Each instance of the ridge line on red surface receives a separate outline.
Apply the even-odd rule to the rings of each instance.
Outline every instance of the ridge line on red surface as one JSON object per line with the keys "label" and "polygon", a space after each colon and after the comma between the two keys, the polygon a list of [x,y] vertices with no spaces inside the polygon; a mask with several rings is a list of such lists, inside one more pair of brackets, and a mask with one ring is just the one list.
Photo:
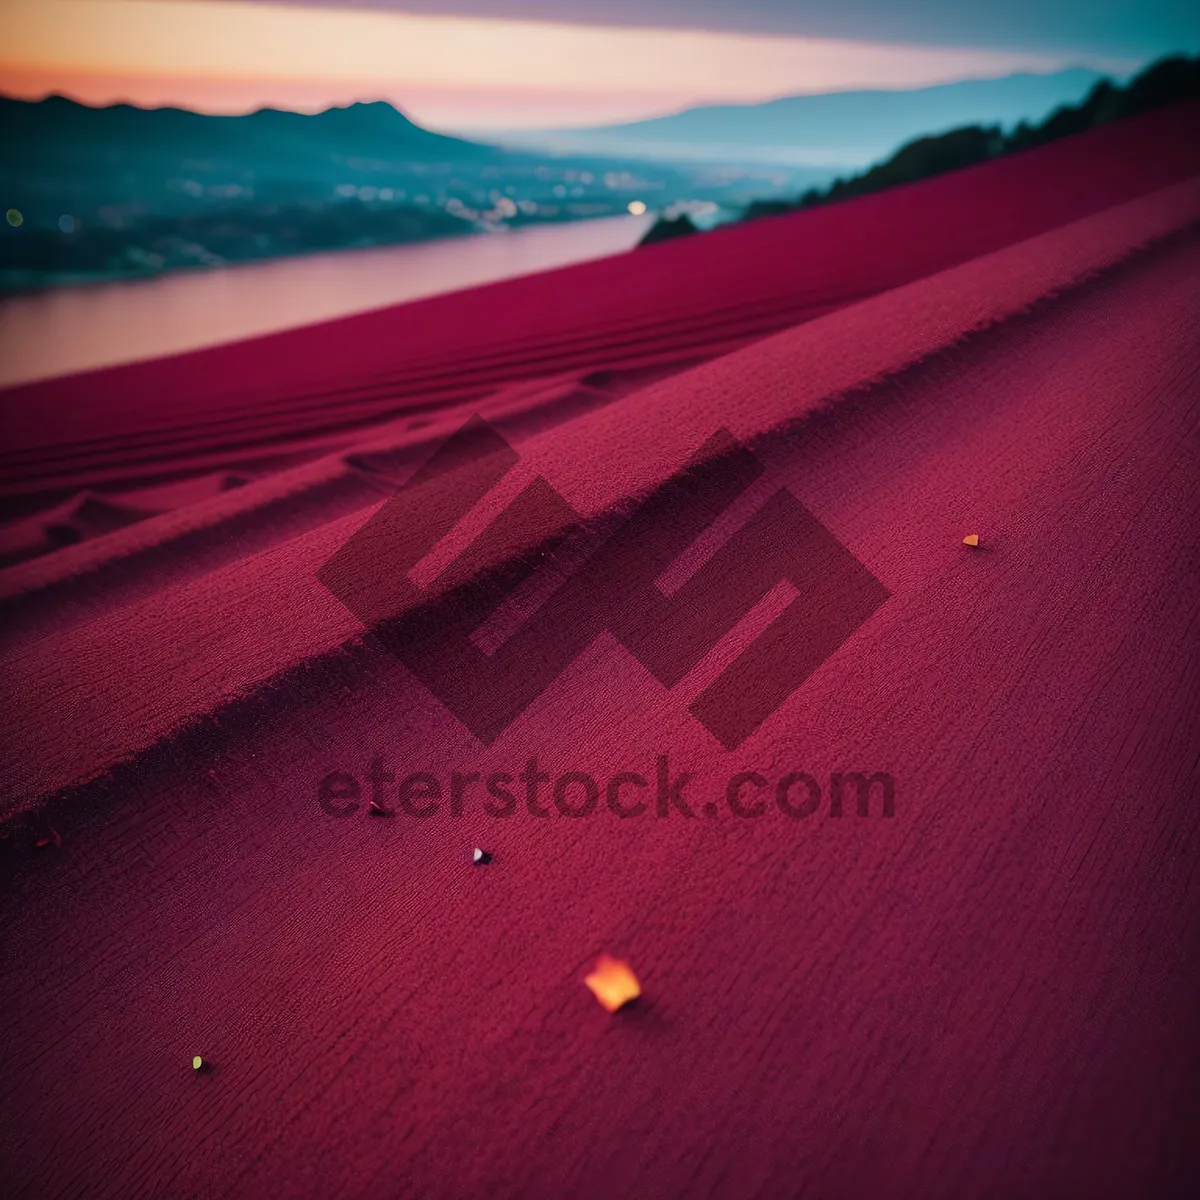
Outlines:
{"label": "ridge line on red surface", "polygon": [[[698,430],[714,420],[747,441],[824,408],[829,399],[877,383],[978,331],[1005,322],[1045,297],[1057,295],[1200,219],[1200,180],[1193,179],[846,309],[670,379],[523,444],[519,472],[524,479],[542,475],[584,516],[597,517],[668,480],[696,448]],[[83,625],[15,648],[0,661],[9,710],[20,713],[0,762],[4,804],[10,813],[56,791],[91,779],[287,670],[339,647],[362,627],[319,588],[314,571],[370,513],[365,511],[332,522],[266,553],[228,566]],[[121,677],[94,678],[98,665],[114,656],[125,663]],[[99,709],[87,697],[105,696]]]}
{"label": "ridge line on red surface", "polygon": [[[429,402],[428,382],[437,380],[438,395],[466,399],[522,372],[562,367],[619,367],[664,356],[696,356],[712,346],[713,323],[730,325],[740,312],[763,311],[739,336],[759,336],[845,303],[848,296],[879,293],[1178,181],[1200,169],[1195,130],[1200,118],[1200,101],[1109,124],[1061,142],[869,197],[711,232],[705,236],[251,340],[0,391],[0,417],[9,430],[10,452],[63,452],[65,430],[74,442],[153,429],[180,431],[205,413],[233,415],[232,410],[281,411],[282,424],[261,426],[267,445],[332,427],[353,428],[413,406],[414,390]],[[182,438],[178,450],[221,447],[220,423],[198,442]],[[629,348],[631,333],[660,329],[642,350]]]}

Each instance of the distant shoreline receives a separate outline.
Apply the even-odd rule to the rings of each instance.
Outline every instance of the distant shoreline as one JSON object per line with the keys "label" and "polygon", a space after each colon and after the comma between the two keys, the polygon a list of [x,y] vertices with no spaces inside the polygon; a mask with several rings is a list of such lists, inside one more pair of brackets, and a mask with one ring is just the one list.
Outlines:
{"label": "distant shoreline", "polygon": [[523,226],[501,236],[459,237],[244,261],[221,268],[164,270],[154,274],[0,294],[0,387],[177,353],[338,318],[631,251],[654,218],[647,214]]}
{"label": "distant shoreline", "polygon": [[456,243],[484,238],[509,237],[521,232],[635,218],[605,213],[502,225],[489,228],[467,227],[459,232],[395,241],[383,241],[301,251],[282,250],[249,257],[212,263],[201,262],[102,270],[94,272],[67,272],[27,271],[0,269],[0,300],[68,289],[80,289],[115,284],[230,271],[273,263],[341,257],[377,250],[393,250],[405,247],[428,247],[443,243]]}

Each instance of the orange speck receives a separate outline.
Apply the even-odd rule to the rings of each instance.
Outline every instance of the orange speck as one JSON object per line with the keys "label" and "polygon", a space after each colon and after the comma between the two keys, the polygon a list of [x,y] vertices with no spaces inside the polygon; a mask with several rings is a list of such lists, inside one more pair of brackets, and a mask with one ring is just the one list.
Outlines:
{"label": "orange speck", "polygon": [[973,533],[963,537],[963,544],[968,546],[975,547],[979,545],[979,533]]}
{"label": "orange speck", "polygon": [[609,1012],[615,1012],[624,1005],[640,996],[641,992],[639,982],[628,964],[602,954],[597,960],[590,974],[585,977],[584,981],[601,1005]]}

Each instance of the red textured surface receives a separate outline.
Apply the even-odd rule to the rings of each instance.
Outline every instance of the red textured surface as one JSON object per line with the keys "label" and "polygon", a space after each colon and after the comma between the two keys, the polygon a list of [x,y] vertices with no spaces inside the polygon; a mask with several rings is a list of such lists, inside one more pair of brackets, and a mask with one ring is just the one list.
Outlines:
{"label": "red textured surface", "polygon": [[[727,644],[670,692],[604,635],[486,750],[311,580],[316,568],[370,512],[421,445],[397,425],[360,444],[0,572],[0,599],[16,620],[1,664],[11,736],[3,761],[6,804],[26,807],[0,848],[6,879],[0,910],[0,1122],[6,1189],[27,1196],[1037,1196],[1191,1196],[1197,1183],[1200,786],[1200,558],[1194,535],[1200,511],[1200,195],[1194,183],[1048,223],[1044,232],[649,386],[541,417],[519,442],[526,471],[545,475],[586,516],[661,484],[718,421],[754,443],[774,486],[787,485],[890,590],[888,602],[735,752],[723,751],[686,708],[731,652]],[[487,817],[476,786],[460,815],[331,818],[317,804],[317,780],[337,768],[364,778],[376,753],[397,773],[519,770],[535,752],[546,771],[654,772],[657,754],[696,777],[687,789],[698,817]],[[896,778],[896,816],[734,819],[722,799],[735,772],[830,774],[860,768]],[[639,1005],[609,1016],[581,983],[600,952],[629,961],[644,989]],[[1180,145],[1160,142],[1158,167],[1164,184],[1190,173]],[[177,361],[124,374],[191,386]],[[670,248],[700,270],[717,236]],[[656,251],[603,265],[647,273]],[[78,379],[41,395],[81,398]],[[475,845],[495,853],[486,869],[470,865]],[[31,847],[53,825],[63,845]]]}
{"label": "red textured surface", "polygon": [[1200,102],[1188,102],[1061,142],[922,183],[810,212],[717,231],[700,245],[679,242],[250,341],[1,391],[0,413],[6,432],[0,495],[164,474],[234,454],[277,453],[286,445],[394,415],[477,398],[509,381],[567,371],[695,361],[1165,186],[1200,171]]}

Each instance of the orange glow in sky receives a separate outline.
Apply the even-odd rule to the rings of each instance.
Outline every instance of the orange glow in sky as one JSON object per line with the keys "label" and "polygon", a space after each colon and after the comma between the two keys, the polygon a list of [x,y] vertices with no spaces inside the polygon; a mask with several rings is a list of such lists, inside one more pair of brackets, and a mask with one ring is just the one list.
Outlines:
{"label": "orange glow in sky", "polygon": [[[58,91],[94,104],[126,100],[145,105],[174,103],[209,111],[237,112],[267,105],[312,111],[358,99],[389,99],[416,120],[433,128],[546,127],[631,120],[710,101],[756,101],[780,95],[860,87],[905,87],[1020,70],[1051,70],[1081,63],[1033,53],[893,45],[829,39],[749,36],[690,30],[635,29],[197,0],[0,0],[0,91],[32,98]],[[1123,65],[1093,59],[1084,64],[1110,69]]]}

